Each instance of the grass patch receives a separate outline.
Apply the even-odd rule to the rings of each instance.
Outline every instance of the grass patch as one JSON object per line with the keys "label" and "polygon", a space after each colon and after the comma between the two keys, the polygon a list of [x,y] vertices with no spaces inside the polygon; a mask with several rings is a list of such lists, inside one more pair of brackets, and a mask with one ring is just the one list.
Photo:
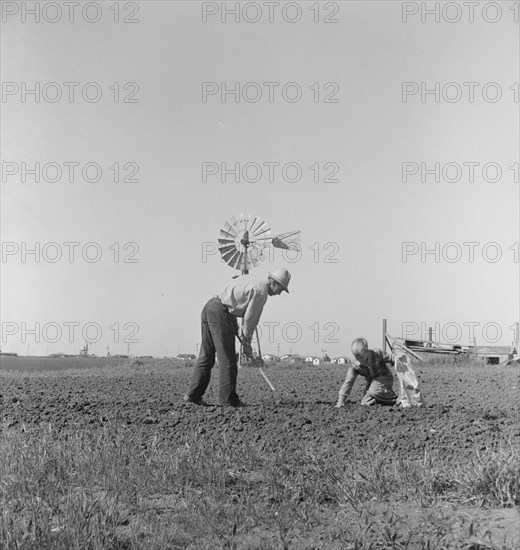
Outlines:
{"label": "grass patch", "polygon": [[160,432],[124,428],[110,423],[97,430],[70,430],[57,433],[50,425],[29,430],[4,430],[0,448],[0,546],[9,550],[64,549],[98,549],[109,550],[195,548],[199,549],[338,548],[469,548],[473,550],[508,548],[507,543],[490,539],[485,523],[469,516],[446,512],[446,505],[512,508],[519,504],[519,450],[510,443],[496,452],[484,452],[463,463],[444,463],[431,453],[417,462],[391,451],[352,448],[346,456],[331,456],[309,448],[287,455],[281,447],[262,450],[254,445],[188,434],[180,446],[162,438]]}

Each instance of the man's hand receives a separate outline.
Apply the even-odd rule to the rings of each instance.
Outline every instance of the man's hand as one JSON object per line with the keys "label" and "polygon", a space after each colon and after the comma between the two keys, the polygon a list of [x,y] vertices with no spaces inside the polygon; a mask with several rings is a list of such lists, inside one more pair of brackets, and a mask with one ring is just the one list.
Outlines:
{"label": "man's hand", "polygon": [[255,367],[263,367],[265,366],[263,361],[260,357],[256,357],[251,359],[251,364]]}
{"label": "man's hand", "polygon": [[242,347],[242,353],[245,357],[247,360],[251,360],[253,356],[252,353],[252,348],[250,343],[244,342],[244,343]]}

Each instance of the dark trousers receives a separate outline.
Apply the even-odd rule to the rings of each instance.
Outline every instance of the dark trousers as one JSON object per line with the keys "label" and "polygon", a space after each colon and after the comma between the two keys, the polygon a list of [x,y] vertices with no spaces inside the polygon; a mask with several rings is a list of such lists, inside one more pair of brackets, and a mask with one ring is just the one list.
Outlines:
{"label": "dark trousers", "polygon": [[212,298],[207,302],[202,311],[201,318],[201,334],[202,338],[200,352],[195,364],[189,389],[187,393],[188,397],[196,401],[201,400],[208,386],[211,376],[211,371],[215,363],[215,355],[217,356],[219,365],[219,400],[222,405],[236,405],[239,400],[236,390],[237,370],[237,364],[235,348],[235,335],[238,329],[236,317],[230,314],[226,306],[222,304],[218,298]]}

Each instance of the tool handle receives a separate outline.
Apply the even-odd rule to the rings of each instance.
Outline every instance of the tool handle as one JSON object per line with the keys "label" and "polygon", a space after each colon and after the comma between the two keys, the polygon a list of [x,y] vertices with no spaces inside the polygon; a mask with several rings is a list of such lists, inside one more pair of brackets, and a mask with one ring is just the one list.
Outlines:
{"label": "tool handle", "polygon": [[261,367],[258,367],[259,370],[262,375],[270,387],[273,392],[277,392],[276,391],[273,385],[270,381],[265,373]]}
{"label": "tool handle", "polygon": [[257,341],[258,349],[258,353],[260,358],[262,358],[262,355],[260,345],[260,340],[258,334],[258,330],[256,326],[255,328],[255,332]]}

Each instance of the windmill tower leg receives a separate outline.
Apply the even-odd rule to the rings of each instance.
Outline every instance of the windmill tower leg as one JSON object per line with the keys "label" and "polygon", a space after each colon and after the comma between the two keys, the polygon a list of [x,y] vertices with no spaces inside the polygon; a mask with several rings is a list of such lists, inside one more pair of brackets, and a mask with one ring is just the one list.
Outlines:
{"label": "windmill tower leg", "polygon": [[[245,275],[249,273],[247,267],[247,263],[248,243],[249,245],[248,238],[248,232],[246,231],[245,237],[242,241],[243,246],[245,251],[244,254],[244,264],[240,274]],[[238,366],[241,367],[243,360],[243,348],[241,340],[240,344],[238,356]],[[244,324],[244,318],[241,322],[241,328]],[[241,331],[242,335],[244,333]]]}

